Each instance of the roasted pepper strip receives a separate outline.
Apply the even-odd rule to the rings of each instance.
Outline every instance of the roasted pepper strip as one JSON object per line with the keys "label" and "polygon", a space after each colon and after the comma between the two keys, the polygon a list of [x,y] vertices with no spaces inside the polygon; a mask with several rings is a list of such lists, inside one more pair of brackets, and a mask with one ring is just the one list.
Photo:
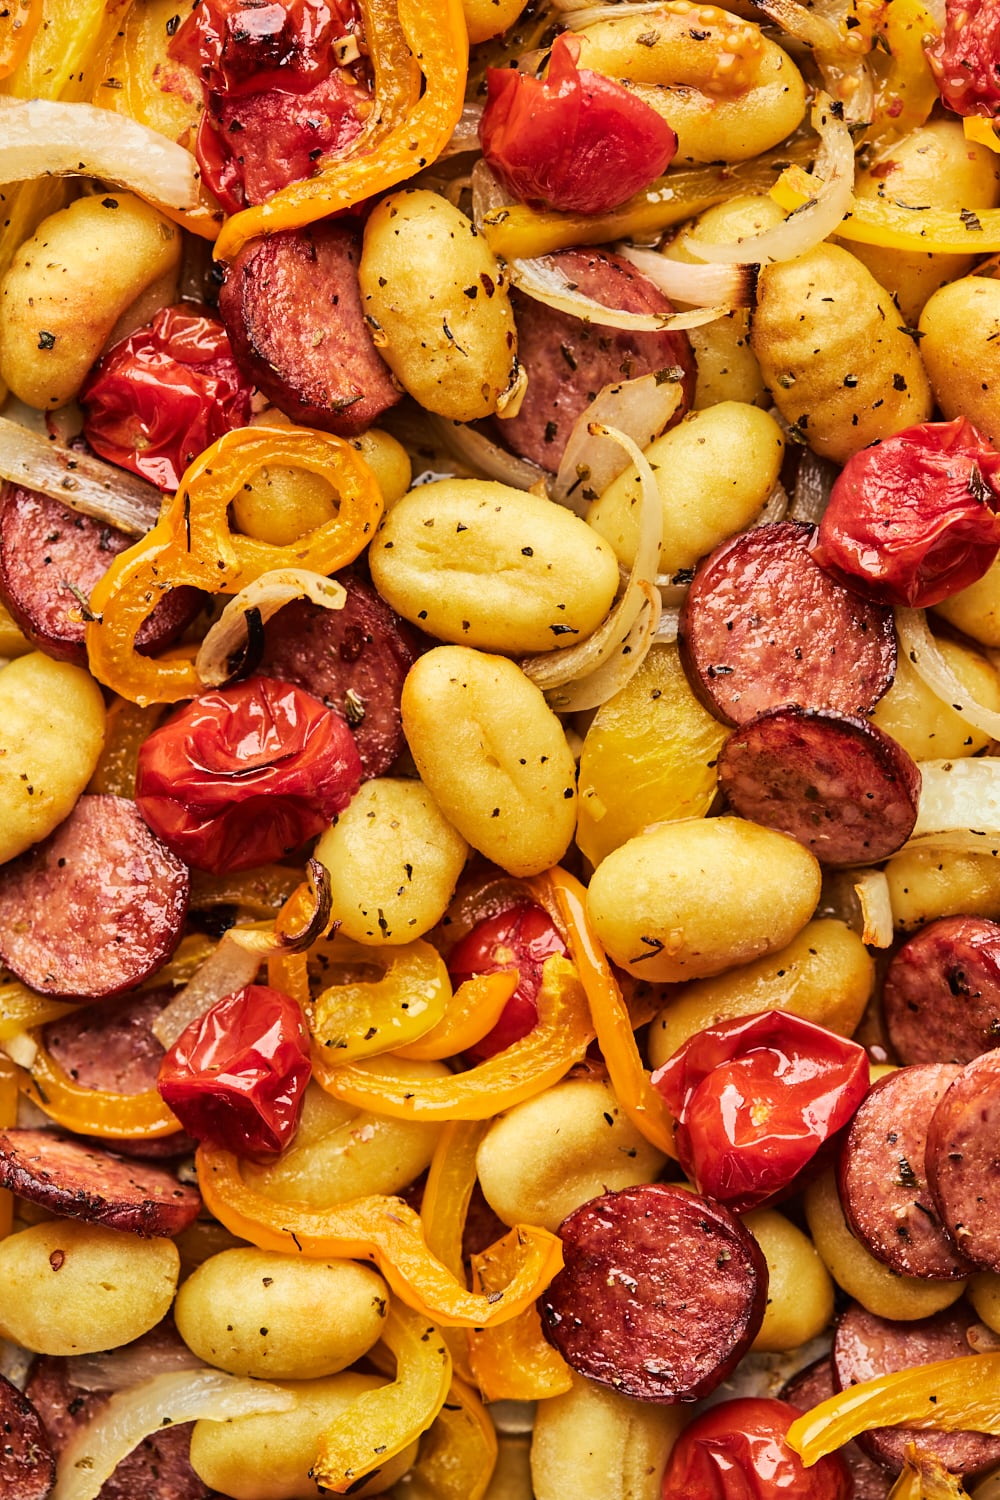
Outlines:
{"label": "roasted pepper strip", "polygon": [[343,1494],[356,1486],[357,1482],[397,1455],[430,1426],[446,1401],[451,1381],[451,1359],[438,1328],[402,1304],[394,1303],[389,1310],[382,1339],[396,1358],[396,1378],[388,1384],[359,1396],[324,1432],[310,1475],[320,1488]]}
{"label": "roasted pepper strip", "polygon": [[911,1442],[907,1447],[903,1468],[886,1500],[960,1500],[967,1499],[968,1493],[958,1476],[950,1473],[935,1455],[917,1453],[915,1445]]}
{"label": "roasted pepper strip", "polygon": [[420,1314],[446,1327],[488,1326],[514,1317],[537,1298],[563,1264],[559,1239],[538,1227],[520,1226],[511,1231],[518,1247],[514,1275],[495,1301],[466,1290],[428,1249],[419,1217],[401,1198],[375,1195],[320,1210],[297,1204],[277,1203],[248,1186],[241,1176],[238,1158],[231,1153],[200,1148],[197,1156],[199,1185],[208,1210],[234,1234],[261,1248],[322,1259],[331,1255],[375,1262],[395,1294]]}
{"label": "roasted pepper strip", "polygon": [[21,1075],[21,1091],[58,1124],[76,1133],[108,1140],[157,1139],[177,1133],[182,1126],[155,1090],[130,1095],[88,1088],[76,1083],[59,1065],[45,1047],[40,1032],[35,1032],[32,1037],[38,1048],[30,1068]]}
{"label": "roasted pepper strip", "polygon": [[585,988],[598,1041],[616,1094],[632,1124],[656,1147],[676,1160],[673,1120],[660,1094],[652,1087],[638,1051],[629,1012],[608,961],[592,929],[586,911],[586,890],[574,877],[558,867],[529,882],[543,905],[550,905],[553,895],[568,939],[570,953]]}
{"label": "roasted pepper strip", "polygon": [[142,707],[124,698],[116,697],[107,710],[105,742],[99,760],[87,789],[88,793],[134,798],[139,750],[152,731],[156,728],[164,711],[160,705]]}
{"label": "roasted pepper strip", "polygon": [[396,1055],[412,1060],[441,1060],[457,1056],[473,1046],[492,1030],[517,986],[519,975],[516,969],[474,976],[461,984],[448,1002],[444,1015],[440,1022],[417,1041],[394,1049]]}
{"label": "roasted pepper strip", "polygon": [[307,1008],[307,1016],[316,1047],[321,1049],[328,1062],[344,1063],[381,1054],[425,1035],[440,1023],[452,994],[447,968],[437,949],[421,938],[401,946],[367,947],[339,934],[321,945],[321,955],[333,969],[344,965],[348,970],[373,967],[383,970],[379,979],[346,978],[327,987]]}
{"label": "roasted pepper strip", "polygon": [[26,55],[42,18],[42,0],[10,0],[9,4],[0,11],[0,79],[9,76]]}
{"label": "roasted pepper strip", "polygon": [[0,984],[0,1042],[8,1040],[14,1036],[71,1014],[80,1008],[80,1004],[56,1001],[40,995],[14,980]]}
{"label": "roasted pepper strip", "polygon": [[[316,177],[284,187],[264,204],[243,210],[226,221],[215,245],[215,255],[231,260],[248,240],[275,231],[297,228],[353,206],[409,178],[436,159],[450,139],[463,109],[468,66],[468,36],[461,0],[398,0],[398,21],[425,80],[424,91],[397,123],[364,132],[360,150],[328,158]],[[366,39],[373,56],[380,54],[380,14],[371,9],[372,33]],[[375,110],[381,114],[382,102],[376,94]]]}
{"label": "roasted pepper strip", "polygon": [[[213,593],[236,593],[261,574],[282,567],[303,567],[326,575],[356,559],[372,535],[384,505],[377,481],[357,450],[344,439],[302,428],[259,427],[232,430],[208,448],[187,468],[178,491],[150,533],[116,557],[93,591],[86,639],[91,671],[100,681],[134,703],[173,702],[194,696],[203,685],[188,654],[169,653],[156,659],[140,655],[135,648],[136,633],[164,592],[185,583]],[[288,545],[278,546],[230,531],[229,503],[263,466],[281,463],[316,474],[330,482],[340,498],[336,516]]]}
{"label": "roasted pepper strip", "polygon": [[934,1362],[863,1381],[812,1408],[790,1426],[786,1440],[808,1467],[871,1427],[891,1426],[948,1431],[972,1430],[1000,1436],[1000,1407],[997,1402],[997,1383],[1000,1378],[1000,1354],[992,1353]]}
{"label": "roasted pepper strip", "polygon": [[[962,210],[954,211],[931,208],[908,208],[890,197],[870,199],[852,198],[849,212],[837,227],[838,239],[923,254],[936,253],[986,255],[1000,250],[1000,209]],[[789,167],[770,191],[770,196],[785,210],[791,212],[803,206],[815,193],[815,179],[804,178],[799,168]]]}
{"label": "roasted pepper strip", "polygon": [[[428,1247],[449,1270],[460,1284],[466,1285],[466,1274],[463,1256],[463,1239],[469,1206],[477,1177],[476,1160],[478,1149],[489,1128],[489,1121],[476,1122],[452,1122],[444,1127],[438,1140],[429,1168],[421,1205],[421,1218]],[[464,1330],[444,1330],[455,1370],[467,1380],[473,1380],[469,1357],[468,1336]]]}
{"label": "roasted pepper strip", "polygon": [[538,996],[538,1023],[524,1038],[469,1071],[446,1077],[421,1080],[418,1085],[411,1077],[391,1073],[391,1058],[381,1058],[374,1064],[331,1067],[321,1049],[313,1049],[314,1078],[331,1094],[354,1107],[401,1119],[426,1120],[483,1120],[539,1093],[561,1079],[584,1056],[594,1034],[583,988],[574,967],[558,954],[545,961],[543,983]]}
{"label": "roasted pepper strip", "polygon": [[497,1437],[491,1418],[473,1390],[461,1380],[453,1378],[446,1401],[434,1422],[422,1438],[417,1461],[406,1476],[405,1493],[409,1500],[481,1500],[489,1487],[498,1456]]}
{"label": "roasted pepper strip", "polygon": [[893,0],[892,4],[883,7],[879,32],[888,49],[888,56],[878,47],[869,54],[868,65],[876,77],[875,105],[872,122],[866,135],[866,146],[876,152],[926,122],[939,97],[939,91],[924,50],[924,39],[936,30],[932,16],[920,0]]}
{"label": "roasted pepper strip", "polygon": [[[498,1327],[472,1329],[468,1335],[471,1367],[483,1396],[490,1401],[505,1399],[533,1401],[564,1393],[572,1387],[571,1370],[556,1349],[545,1340],[537,1307],[532,1305],[511,1321]],[[503,1241],[472,1258],[473,1289],[489,1294],[505,1282],[509,1269],[505,1262],[510,1247]]]}
{"label": "roasted pepper strip", "polygon": [[[10,1058],[4,1053],[0,1053],[0,1129],[16,1125],[17,1119],[18,1091],[18,1070]],[[0,1189],[0,1240],[10,1233],[13,1220],[13,1194],[5,1189]]]}

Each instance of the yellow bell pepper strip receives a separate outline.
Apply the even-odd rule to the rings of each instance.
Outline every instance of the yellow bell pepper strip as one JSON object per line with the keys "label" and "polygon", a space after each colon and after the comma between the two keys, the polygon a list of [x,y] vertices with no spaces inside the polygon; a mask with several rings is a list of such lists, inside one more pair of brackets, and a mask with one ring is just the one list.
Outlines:
{"label": "yellow bell pepper strip", "polygon": [[512,969],[488,974],[476,975],[462,982],[449,1001],[441,1021],[417,1041],[393,1048],[395,1055],[411,1060],[432,1061],[455,1057],[473,1046],[490,1032],[499,1019],[519,980],[518,970]]}
{"label": "yellow bell pepper strip", "polygon": [[230,941],[247,952],[266,958],[273,954],[306,953],[330,927],[331,889],[329,871],[315,858],[307,860],[307,881],[300,885],[293,894],[296,898],[300,919],[295,926],[287,920],[279,927],[276,919],[270,923],[235,926],[227,931]]}
{"label": "yellow bell pepper strip", "polygon": [[865,137],[866,145],[877,153],[896,140],[925,123],[939,97],[938,88],[924,50],[924,39],[937,30],[932,16],[920,0],[892,0],[892,4],[884,6],[878,30],[879,39],[889,53],[879,46],[869,54],[868,65],[876,78],[875,106],[871,123]]}
{"label": "yellow bell pepper strip", "polygon": [[963,132],[966,139],[972,142],[983,145],[995,152],[1000,153],[1000,139],[997,134],[998,120],[977,116],[968,116],[963,119]]}
{"label": "yellow bell pepper strip", "polygon": [[530,1033],[506,1049],[465,1072],[415,1083],[412,1078],[391,1073],[391,1058],[339,1067],[330,1066],[322,1049],[313,1049],[313,1077],[331,1094],[352,1106],[403,1120],[482,1120],[537,1094],[561,1079],[585,1054],[594,1034],[583,988],[573,966],[559,954],[545,960],[542,985],[538,995],[538,1022]]}
{"label": "yellow bell pepper strip", "polygon": [[[268,983],[296,1000],[304,1010],[311,1001],[307,952],[282,948],[269,954],[267,960]],[[299,885],[283,904],[275,920],[275,933],[299,932],[307,921],[311,905],[311,898],[308,886]]]}
{"label": "yellow bell pepper strip", "polygon": [[528,882],[543,905],[554,899],[569,943],[569,950],[586,990],[597,1038],[616,1094],[629,1119],[648,1140],[672,1159],[678,1158],[674,1138],[674,1122],[661,1096],[651,1085],[636,1044],[631,1018],[609,963],[588,919],[585,888],[566,871],[558,867]]}
{"label": "yellow bell pepper strip", "polygon": [[464,1381],[453,1377],[446,1401],[434,1422],[422,1438],[417,1461],[406,1476],[405,1491],[408,1500],[482,1500],[490,1484],[498,1457],[498,1441],[491,1418],[476,1394]]}
{"label": "yellow bell pepper strip", "polygon": [[[302,428],[260,427],[229,431],[196,458],[184,474],[181,485],[150,533],[117,556],[92,593],[86,639],[91,671],[102,683],[141,706],[193,697],[203,686],[188,652],[153,658],[140,655],[135,648],[136,632],[164,592],[185,583],[213,593],[235,593],[264,573],[280,567],[303,567],[326,575],[354,560],[371,538],[384,506],[378,482],[357,450],[343,438]],[[339,494],[337,515],[291,543],[282,547],[231,531],[229,504],[261,467],[272,464],[302,468],[327,480]]]}
{"label": "yellow bell pepper strip", "polygon": [[58,1001],[44,997],[29,989],[18,981],[0,982],[0,1042],[6,1041],[19,1034],[44,1025],[50,1021],[62,1019],[80,1008],[80,1004]]}
{"label": "yellow bell pepper strip", "polygon": [[[380,1054],[423,1036],[440,1023],[452,994],[447,968],[438,951],[422,938],[404,945],[376,947],[363,945],[339,934],[321,945],[319,955],[324,967],[347,969],[343,982],[333,982],[305,1010],[316,1049],[321,1049],[329,1064],[339,1064]],[[373,968],[383,971],[379,979],[354,977],[349,974]]]}
{"label": "yellow bell pepper strip", "polygon": [[56,1123],[74,1132],[107,1140],[158,1139],[180,1132],[181,1124],[155,1090],[130,1095],[84,1087],[73,1080],[59,1065],[44,1045],[41,1032],[33,1032],[32,1038],[37,1048],[33,1063],[21,1076],[21,1091]]}
{"label": "yellow bell pepper strip", "polygon": [[[533,1401],[561,1394],[572,1388],[571,1370],[560,1354],[544,1337],[538,1308],[533,1305],[511,1321],[494,1328],[472,1329],[468,1335],[471,1367],[483,1396],[490,1401],[505,1399]],[[504,1259],[509,1250],[506,1241],[472,1257],[473,1289],[488,1294],[504,1283],[509,1272]]]}
{"label": "yellow bell pepper strip", "polygon": [[134,798],[138,756],[141,745],[158,724],[163,713],[162,705],[153,705],[142,708],[124,698],[116,697],[107,710],[105,743],[87,790],[90,794],[102,794]]}
{"label": "yellow bell pepper strip", "polygon": [[321,1259],[330,1256],[371,1261],[377,1265],[393,1292],[415,1311],[445,1327],[487,1326],[510,1319],[532,1303],[562,1267],[562,1250],[559,1238],[533,1226],[520,1226],[511,1231],[518,1248],[514,1272],[508,1285],[493,1300],[465,1289],[428,1248],[419,1216],[400,1198],[381,1195],[360,1198],[322,1210],[299,1204],[277,1203],[251,1188],[241,1176],[239,1159],[231,1153],[202,1147],[197,1155],[199,1185],[207,1209],[234,1234],[261,1248]]}
{"label": "yellow bell pepper strip", "polygon": [[[0,1053],[0,1129],[16,1125],[18,1098],[18,1070],[12,1060],[3,1053]],[[0,1189],[0,1240],[11,1232],[13,1217],[13,1194],[5,1189]]]}
{"label": "yellow bell pepper strip", "polygon": [[[421,1218],[428,1247],[449,1270],[460,1284],[466,1285],[466,1274],[462,1251],[466,1217],[477,1177],[476,1160],[478,1149],[489,1128],[489,1121],[476,1122],[452,1122],[444,1127],[438,1140],[429,1168],[421,1204]],[[444,1333],[452,1354],[454,1369],[466,1380],[474,1380],[469,1359],[468,1336],[465,1331],[445,1329]]]}
{"label": "yellow bell pepper strip", "polygon": [[997,1400],[997,1383],[1000,1378],[1000,1353],[989,1353],[924,1364],[862,1382],[817,1405],[796,1420],[788,1430],[786,1440],[808,1467],[870,1428],[887,1426],[954,1431],[972,1430],[1000,1436],[1000,1405]]}
{"label": "yellow bell pepper strip", "polygon": [[[917,209],[905,207],[889,196],[872,199],[852,198],[849,212],[836,230],[838,239],[911,252],[986,255],[1000,250],[1000,209],[964,210]],[[788,213],[803,206],[815,195],[815,178],[806,178],[798,167],[789,167],[770,190],[770,196]]]}
{"label": "yellow bell pepper strip", "polygon": [[[214,248],[217,258],[232,259],[251,238],[276,231],[297,228],[353,206],[404,181],[435,160],[447,144],[462,114],[468,67],[468,36],[461,0],[397,0],[397,16],[407,43],[424,77],[424,92],[395,124],[363,132],[361,141],[349,152],[331,156],[313,179],[288,185],[263,204],[243,210],[226,221]],[[366,41],[373,58],[380,54],[379,12],[372,8]],[[381,102],[376,91],[375,112],[380,113]]]}
{"label": "yellow bell pepper strip", "polygon": [[25,56],[42,19],[42,0],[10,0],[9,4],[0,12],[0,78],[6,78],[17,68]]}
{"label": "yellow bell pepper strip", "polygon": [[376,1472],[428,1429],[444,1405],[451,1383],[451,1358],[438,1328],[405,1306],[395,1303],[389,1308],[382,1340],[396,1357],[396,1379],[355,1399],[322,1434],[319,1449],[309,1474],[320,1488],[342,1494],[357,1486],[359,1480]]}
{"label": "yellow bell pepper strip", "polygon": [[275,918],[292,896],[299,896],[303,903],[303,918],[289,925],[292,932],[304,924],[313,899],[308,884],[301,883],[298,871],[289,867],[274,864],[260,866],[247,871],[214,875],[192,869],[190,907],[195,910],[207,910],[220,906],[234,906],[249,918],[261,920]]}

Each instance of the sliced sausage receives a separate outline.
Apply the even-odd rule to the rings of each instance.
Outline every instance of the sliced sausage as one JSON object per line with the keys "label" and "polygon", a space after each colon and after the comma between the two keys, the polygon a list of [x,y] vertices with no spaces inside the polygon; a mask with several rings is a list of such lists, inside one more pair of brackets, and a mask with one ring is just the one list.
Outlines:
{"label": "sliced sausage", "polygon": [[713,1390],[739,1362],[761,1326],[767,1292],[767,1267],[759,1247],[737,1218],[722,1205],[668,1183],[636,1186],[603,1195],[574,1210],[559,1228],[566,1263],[539,1301],[544,1334],[576,1371],[635,1399],[671,1403],[693,1401]]}
{"label": "sliced sausage", "polygon": [[947,1280],[968,1276],[970,1269],[940,1219],[927,1182],[925,1161],[928,1129],[933,1111],[960,1069],[951,1064],[926,1064],[902,1068],[875,1084],[857,1111],[841,1148],[838,1179],[841,1200],[850,1229],[874,1256],[900,1275]]}
{"label": "sliced sausage", "polygon": [[885,977],[882,999],[882,1012],[892,1046],[903,1063],[946,1061],[963,1064],[1000,1044],[1000,924],[982,917],[956,916],[933,921],[907,941],[892,958]]}
{"label": "sliced sausage", "polygon": [[864,719],[832,711],[791,707],[768,710],[737,729],[724,744],[718,760],[719,785],[733,809],[743,817],[788,834],[811,850],[821,862],[831,866],[879,862],[894,853],[909,839],[916,821],[921,780],[920,769],[899,743]]}
{"label": "sliced sausage", "polygon": [[131,799],[100,795],[81,797],[69,818],[47,839],[0,868],[0,960],[29,987],[43,994],[93,1000],[115,994],[140,983],[164,963],[176,946],[187,907],[190,883],[187,867],[149,830]]}
{"label": "sliced sausage", "polygon": [[55,1482],[55,1459],[50,1441],[35,1406],[9,1381],[0,1375],[0,1494],[7,1500],[45,1500]]}
{"label": "sliced sausage", "polygon": [[197,1216],[202,1202],[195,1188],[181,1184],[169,1171],[145,1163],[136,1164],[52,1130],[11,1129],[0,1132],[0,1186],[58,1215],[76,1218],[145,1237],[174,1236],[190,1225]]}
{"label": "sliced sausage", "polygon": [[[878,1317],[854,1302],[839,1319],[833,1350],[834,1377],[840,1390],[872,1378],[925,1364],[973,1354],[966,1333],[977,1319],[964,1302],[928,1318],[900,1323]],[[972,1475],[1000,1462],[1000,1438],[969,1431],[950,1433],[885,1426],[862,1434],[855,1441],[873,1458],[897,1474],[901,1470],[907,1445],[913,1441],[921,1453],[934,1454],[952,1472]]]}
{"label": "sliced sausage", "polygon": [[400,399],[401,392],[374,344],[362,307],[357,274],[360,255],[360,235],[340,223],[318,222],[304,228],[279,232],[249,243],[234,260],[219,295],[219,311],[228,333],[234,358],[244,374],[297,423],[349,437],[364,431]]}
{"label": "sliced sausage", "polygon": [[[57,500],[16,485],[6,485],[0,495],[0,598],[27,638],[51,656],[86,667],[87,657],[84,641],[86,606],[92,591],[115,557],[130,545],[133,539],[108,525],[74,511]],[[136,641],[138,651],[150,653],[170,643],[192,622],[203,602],[202,592],[186,585],[167,592],[141,626]]]}
{"label": "sliced sausage", "polygon": [[1000,1124],[1000,1053],[990,1050],[962,1067],[935,1109],[927,1135],[927,1175],[934,1201],[943,1221],[968,1260],[977,1266],[1000,1273],[1000,1179],[997,1172],[997,1135]]}
{"label": "sliced sausage", "polygon": [[[43,1043],[57,1064],[81,1087],[129,1095],[154,1091],[165,1050],[151,1028],[174,994],[169,988],[157,988],[84,1007],[57,1021],[49,1022],[43,1029]],[[196,1143],[180,1129],[173,1135],[147,1140],[115,1140],[113,1149],[120,1154],[154,1159],[192,1154]]]}
{"label": "sliced sausage", "polygon": [[[604,386],[659,371],[669,371],[681,381],[682,403],[673,421],[678,421],[693,401],[696,371],[689,340],[684,332],[620,330],[555,310],[514,290],[511,298],[518,330],[518,357],[528,376],[528,388],[518,415],[499,424],[502,439],[516,452],[555,473],[576,420]],[[597,249],[572,249],[543,258],[575,284],[581,294],[605,306],[635,313],[670,314],[674,309],[663,293],[624,259]]]}
{"label": "sliced sausage", "polygon": [[[792,1377],[781,1390],[779,1397],[805,1412],[836,1394],[836,1387],[831,1357],[823,1357]],[[886,1500],[894,1481],[891,1472],[867,1454],[854,1440],[837,1450],[847,1465],[854,1483],[853,1500]]]}
{"label": "sliced sausage", "polygon": [[813,528],[797,521],[762,525],[722,543],[699,565],[680,616],[679,637],[682,657],[691,685],[712,713],[730,725],[742,725],[768,709],[790,705],[866,716],[885,693],[894,678],[897,647],[891,610],[862,599],[822,571],[807,551]]}
{"label": "sliced sausage", "polygon": [[345,719],[353,733],[366,779],[385,773],[404,748],[400,703],[403,682],[419,651],[416,633],[396,615],[369,583],[347,572],[337,576],[348,592],[343,610],[328,610],[304,601],[294,601],[278,612],[265,627],[265,648],[258,668],[263,674],[294,683],[312,694]]}

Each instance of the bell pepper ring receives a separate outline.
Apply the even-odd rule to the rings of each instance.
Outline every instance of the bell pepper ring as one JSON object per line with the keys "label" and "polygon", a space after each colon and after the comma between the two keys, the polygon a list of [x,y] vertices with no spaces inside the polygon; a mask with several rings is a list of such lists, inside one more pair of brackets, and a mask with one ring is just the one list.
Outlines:
{"label": "bell pepper ring", "polygon": [[132,1094],[89,1088],[78,1083],[62,1068],[44,1045],[41,1030],[29,1033],[37,1047],[31,1066],[22,1073],[20,1081],[21,1092],[57,1124],[76,1133],[109,1141],[162,1139],[180,1131],[181,1123],[154,1089]]}
{"label": "bell pepper ring", "polygon": [[514,1272],[508,1284],[492,1298],[466,1290],[428,1248],[419,1216],[400,1198],[374,1194],[319,1211],[299,1204],[277,1203],[251,1188],[242,1177],[237,1156],[229,1152],[201,1147],[196,1158],[200,1189],[207,1208],[229,1231],[260,1248],[321,1259],[330,1256],[370,1261],[377,1265],[393,1292],[415,1311],[444,1327],[487,1326],[509,1320],[531,1305],[562,1267],[562,1246],[557,1237],[535,1226],[515,1226],[505,1238],[515,1240]]}
{"label": "bell pepper ring", "polygon": [[[356,448],[345,440],[307,428],[258,427],[237,429],[222,436],[188,467],[178,490],[149,534],[117,556],[92,593],[86,639],[91,672],[99,681],[141,706],[193,697],[204,687],[189,656],[142,657],[134,649],[137,631],[164,591],[187,582],[210,593],[235,593],[266,572],[282,567],[305,568],[327,576],[355,559],[373,534],[384,507],[378,482]],[[339,493],[338,514],[288,545],[280,546],[232,532],[227,511],[233,499],[261,467],[271,464],[302,468],[325,479]]]}
{"label": "bell pepper ring", "polygon": [[360,1396],[322,1433],[319,1450],[309,1473],[320,1489],[343,1493],[356,1486],[358,1481],[396,1456],[428,1428],[444,1405],[451,1384],[452,1360],[438,1328],[400,1302],[389,1308],[382,1340],[396,1358],[396,1378],[388,1384]]}

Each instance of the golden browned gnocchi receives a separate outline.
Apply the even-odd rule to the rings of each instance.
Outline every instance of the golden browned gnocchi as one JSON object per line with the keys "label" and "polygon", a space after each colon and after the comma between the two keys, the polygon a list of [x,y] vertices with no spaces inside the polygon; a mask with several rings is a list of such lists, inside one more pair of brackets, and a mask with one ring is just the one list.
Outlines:
{"label": "golden browned gnocchi", "polygon": [[771,1209],[760,1209],[745,1215],[743,1221],[760,1246],[768,1266],[768,1291],[763,1323],[751,1347],[760,1352],[777,1352],[796,1349],[822,1333],[833,1317],[833,1283],[828,1270],[808,1237],[783,1214]]}
{"label": "golden browned gnocchi", "polygon": [[574,1374],[571,1390],[543,1402],[538,1408],[531,1448],[531,1476],[536,1500],[563,1500],[571,1494],[581,1500],[658,1500],[663,1472],[673,1444],[686,1420],[683,1408],[637,1402]]}

